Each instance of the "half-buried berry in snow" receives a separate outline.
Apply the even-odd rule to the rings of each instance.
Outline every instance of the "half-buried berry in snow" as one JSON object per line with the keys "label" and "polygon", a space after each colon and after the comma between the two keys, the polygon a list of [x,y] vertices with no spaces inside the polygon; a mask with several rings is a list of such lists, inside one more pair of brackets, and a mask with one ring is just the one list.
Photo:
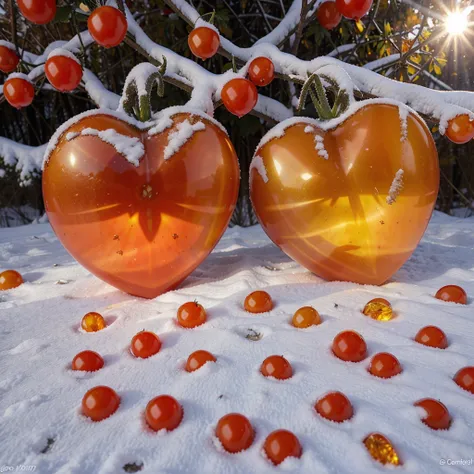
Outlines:
{"label": "half-buried berry in snow", "polygon": [[147,405],[145,412],[145,418],[148,425],[152,430],[157,431],[164,430],[171,431],[177,428],[183,419],[183,408],[176,399],[168,395],[161,395],[152,399]]}
{"label": "half-buried berry in snow", "polygon": [[271,296],[267,292],[263,291],[256,291],[251,293],[245,298],[244,304],[244,308],[247,312],[256,313],[270,312],[273,308],[273,302]]}
{"label": "half-buried berry in snow", "polygon": [[177,317],[178,323],[181,327],[186,328],[194,328],[201,325],[205,323],[207,319],[207,315],[205,309],[196,301],[192,302],[188,302],[180,306],[177,312]]}
{"label": "half-buried berry in snow", "polygon": [[217,424],[215,432],[216,436],[225,450],[231,453],[236,453],[248,449],[253,442],[255,435],[254,430],[249,420],[243,415],[236,413],[231,413],[222,417]]}
{"label": "half-buried berry in snow", "polygon": [[160,351],[161,347],[161,342],[159,337],[155,333],[148,331],[141,331],[135,335],[132,339],[130,346],[130,351],[135,357],[145,359],[150,357],[154,355]]}
{"label": "half-buried berry in snow", "polygon": [[105,386],[97,386],[87,391],[82,400],[82,413],[93,421],[101,421],[112,415],[118,408],[120,404],[120,397],[112,388]]}

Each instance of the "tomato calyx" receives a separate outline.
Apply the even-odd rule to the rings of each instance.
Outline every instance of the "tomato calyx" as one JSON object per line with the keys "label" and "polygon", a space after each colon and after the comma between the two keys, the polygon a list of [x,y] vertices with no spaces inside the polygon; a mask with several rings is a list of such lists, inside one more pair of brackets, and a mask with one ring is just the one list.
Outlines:
{"label": "tomato calyx", "polygon": [[[306,103],[307,97],[309,94],[320,120],[330,120],[338,117],[344,113],[349,107],[351,101],[348,91],[339,86],[337,82],[331,78],[322,74],[312,73],[309,77],[303,84],[297,109],[297,113],[301,113]],[[332,105],[329,102],[325,87],[323,84],[323,80],[328,83],[334,94],[334,99]]]}
{"label": "tomato calyx", "polygon": [[164,93],[164,81],[163,76],[167,66],[166,58],[163,56],[162,64],[159,68],[149,63],[142,63],[134,67],[130,72],[126,79],[121,100],[119,109],[123,110],[128,116],[136,118],[142,122],[146,122],[150,120],[152,115],[151,104],[151,94],[156,84],[158,97],[163,97]]}

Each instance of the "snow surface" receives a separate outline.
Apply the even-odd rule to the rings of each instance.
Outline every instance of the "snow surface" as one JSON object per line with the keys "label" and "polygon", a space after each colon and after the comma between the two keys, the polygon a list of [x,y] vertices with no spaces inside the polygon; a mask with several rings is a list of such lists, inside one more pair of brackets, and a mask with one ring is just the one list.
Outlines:
{"label": "snow surface", "polygon": [[[472,466],[440,466],[440,460],[472,459],[474,441],[474,396],[458,387],[451,379],[459,368],[473,364],[474,219],[458,219],[435,213],[422,242],[410,260],[382,287],[323,281],[292,261],[268,240],[260,227],[229,229],[212,254],[177,290],[148,301],[123,294],[89,274],[66,253],[47,224],[0,230],[0,267],[20,270],[27,283],[0,296],[0,466],[34,466],[40,474],[120,474],[127,463],[143,464],[142,474],[249,474],[272,473],[365,474],[395,472],[419,474],[471,473]],[[248,416],[256,430],[256,440],[249,450],[233,455],[218,450],[213,441],[213,430],[220,416],[236,411]],[[175,431],[157,435],[144,428],[143,411],[150,398],[165,393],[175,396],[184,408],[184,420]],[[113,387],[123,399],[118,411],[106,420],[95,424],[79,414],[81,398],[90,387],[103,384]],[[271,431],[281,428],[289,429],[299,437],[304,451],[301,460],[290,459],[276,469],[260,454],[263,441]],[[358,364],[344,363],[331,355],[329,346],[336,333],[350,328],[362,333],[368,345],[369,358]],[[351,400],[356,412],[352,420],[339,425],[321,419],[312,408],[317,398],[330,390],[342,390]],[[391,438],[405,465],[391,470],[372,461],[362,444],[362,438],[375,430]],[[413,402],[425,397],[440,399],[448,408],[454,421],[449,431],[433,431],[421,423]],[[147,360],[135,360],[127,350],[132,336],[142,329],[156,331],[163,343],[160,353]],[[370,376],[366,370],[370,357],[379,351],[391,351],[402,363],[403,373],[388,381]],[[178,327],[175,322],[176,309],[184,302],[196,299],[208,310],[208,323],[189,331]],[[261,362],[271,354],[282,354],[293,364],[294,376],[285,382],[265,378],[258,373]],[[95,350],[104,356],[105,367],[94,374],[78,374],[68,369],[74,354],[86,349]],[[268,314],[254,315],[242,311],[244,296],[256,289],[266,289],[275,300],[275,308]],[[425,325],[437,325],[447,333],[450,346],[444,350],[431,349],[413,342],[416,332]],[[369,319],[359,312],[367,301],[375,297],[384,297],[392,302],[397,318],[385,323]],[[293,312],[302,305],[312,305],[322,314],[322,325],[299,331],[288,324]],[[438,288],[449,283],[462,285],[471,297],[468,306],[442,302],[432,298]],[[210,350],[218,361],[190,374],[182,369],[188,354],[197,349]],[[78,330],[81,317],[90,310],[103,313],[109,326],[101,332],[88,334]],[[262,337],[255,342],[245,337],[257,333]]]}
{"label": "snow surface", "polygon": [[192,123],[187,119],[182,122],[178,123],[175,130],[171,132],[168,136],[168,143],[163,151],[163,156],[165,160],[169,159],[183,147],[190,138],[197,132],[205,129],[205,124],[201,122]]}

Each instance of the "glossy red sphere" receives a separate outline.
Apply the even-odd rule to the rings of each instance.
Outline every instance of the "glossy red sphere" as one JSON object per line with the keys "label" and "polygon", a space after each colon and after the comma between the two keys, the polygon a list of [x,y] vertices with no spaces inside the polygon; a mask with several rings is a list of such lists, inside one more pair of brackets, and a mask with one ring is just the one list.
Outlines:
{"label": "glossy red sphere", "polygon": [[258,100],[258,93],[254,84],[249,80],[242,78],[235,78],[226,83],[222,89],[221,96],[223,102],[228,111],[240,118],[250,112],[255,106]]}
{"label": "glossy red sphere", "polygon": [[456,285],[448,285],[443,287],[438,290],[435,296],[437,299],[449,302],[452,302],[460,304],[467,304],[467,295],[464,289]]}
{"label": "glossy red sphere", "polygon": [[183,408],[176,399],[168,395],[161,395],[151,400],[147,405],[145,413],[145,418],[148,425],[152,430],[157,431],[163,430],[171,431],[177,428],[183,419]]}
{"label": "glossy red sphere", "polygon": [[188,372],[192,372],[197,370],[207,363],[210,362],[216,362],[216,358],[209,352],[204,350],[199,350],[194,352],[188,357],[185,369]]}
{"label": "glossy red sphere", "polygon": [[152,356],[159,352],[161,348],[161,342],[158,336],[152,332],[146,331],[141,331],[133,337],[131,342],[130,349],[132,353],[135,357],[144,359]]}
{"label": "glossy red sphere", "polygon": [[215,433],[220,442],[225,450],[231,453],[236,453],[248,449],[253,442],[255,435],[254,430],[249,420],[243,415],[236,413],[232,413],[224,416],[218,422]]}
{"label": "glossy red sphere", "polygon": [[366,15],[369,11],[373,3],[373,0],[336,0],[336,6],[339,12],[345,17],[351,19],[357,20],[361,18]]}
{"label": "glossy red sphere", "polygon": [[100,369],[104,366],[104,359],[96,352],[87,350],[79,353],[75,356],[72,362],[71,366],[72,370],[79,371],[83,371],[92,372],[96,371]]}
{"label": "glossy red sphere", "polygon": [[6,270],[0,273],[0,291],[4,291],[12,289],[17,287],[24,283],[24,281],[21,274],[14,270]]}
{"label": "glossy red sphere", "polygon": [[442,330],[435,326],[427,326],[419,330],[415,338],[415,341],[423,345],[435,348],[444,349],[448,348],[448,343],[447,338],[445,334]]}
{"label": "glossy red sphere", "polygon": [[269,434],[264,443],[263,449],[266,455],[274,465],[280,465],[286,458],[291,457],[300,458],[302,454],[302,447],[297,437],[292,432],[285,430],[278,430]]}
{"label": "glossy red sphere", "polygon": [[355,362],[359,362],[367,357],[367,347],[365,342],[361,335],[354,331],[343,331],[336,336],[333,341],[332,348],[333,353],[340,359],[344,361]]}
{"label": "glossy red sphere", "polygon": [[328,30],[333,29],[338,26],[342,18],[341,14],[337,8],[335,1],[326,1],[320,5],[317,12],[317,16],[318,20],[322,27]]}
{"label": "glossy red sphere", "polygon": [[383,353],[379,353],[373,356],[368,371],[373,375],[377,377],[384,378],[390,378],[401,373],[402,372],[402,368],[400,363],[396,357],[389,353]]}
{"label": "glossy red sphere", "polygon": [[9,78],[4,84],[3,91],[5,97],[9,104],[18,109],[29,106],[33,101],[35,93],[34,87],[31,82],[27,80],[22,78],[15,77],[13,78]]}
{"label": "glossy red sphere", "polygon": [[100,421],[105,419],[112,415],[118,409],[121,400],[119,396],[112,388],[105,386],[96,386],[88,391],[84,396],[82,402],[82,413],[87,417],[94,421]]}
{"label": "glossy red sphere", "polygon": [[421,421],[430,428],[434,430],[444,430],[449,429],[451,422],[451,418],[448,410],[445,405],[438,401],[430,398],[426,398],[415,402],[414,406],[423,408],[426,413],[422,416]]}
{"label": "glossy red sphere", "polygon": [[56,0],[17,0],[18,8],[19,6],[20,11],[25,18],[33,23],[42,25],[51,22],[54,18],[56,14],[57,7],[56,6]]}
{"label": "glossy red sphere", "polygon": [[267,85],[271,83],[275,77],[274,66],[273,62],[269,58],[263,57],[256,57],[250,64],[248,70],[248,74],[251,81],[257,86],[262,87]]}
{"label": "glossy red sphere", "polygon": [[118,46],[126,36],[128,25],[125,15],[121,11],[114,7],[110,6],[101,6],[92,12],[88,19],[88,30],[95,42],[104,47],[107,48]]}
{"label": "glossy red sphere", "polygon": [[193,54],[203,60],[213,57],[218,51],[220,44],[219,34],[213,29],[206,27],[198,27],[191,31],[188,37],[188,45]]}
{"label": "glossy red sphere", "polygon": [[248,295],[245,299],[244,304],[244,308],[247,312],[256,313],[270,312],[273,308],[273,302],[270,295],[264,291],[254,291]]}
{"label": "glossy red sphere", "polygon": [[79,62],[69,57],[56,55],[48,58],[45,65],[45,73],[48,80],[54,88],[62,92],[69,92],[77,88],[81,81],[83,73],[82,67]]}
{"label": "glossy red sphere", "polygon": [[459,370],[455,375],[453,379],[458,386],[471,393],[474,394],[474,365],[469,367],[465,367]]}
{"label": "glossy red sphere", "polygon": [[464,144],[468,142],[474,138],[474,121],[470,119],[469,115],[465,114],[457,116],[448,122],[448,126],[446,130],[446,137],[454,143],[459,144]]}
{"label": "glossy red sphere", "polygon": [[342,393],[337,391],[335,392],[331,392],[325,395],[316,402],[315,409],[320,416],[331,421],[340,423],[350,419],[353,415],[353,408],[350,400]]}
{"label": "glossy red sphere", "polygon": [[9,73],[13,72],[16,68],[20,60],[15,50],[10,48],[6,46],[0,45],[0,71],[5,73]]}
{"label": "glossy red sphere", "polygon": [[185,328],[193,328],[201,325],[205,323],[207,319],[207,315],[202,305],[196,302],[187,302],[179,307],[177,314],[177,318],[179,325]]}
{"label": "glossy red sphere", "polygon": [[273,355],[266,358],[263,362],[260,369],[261,374],[267,377],[272,377],[280,380],[284,380],[292,377],[293,373],[292,367],[290,363],[282,356],[277,355]]}

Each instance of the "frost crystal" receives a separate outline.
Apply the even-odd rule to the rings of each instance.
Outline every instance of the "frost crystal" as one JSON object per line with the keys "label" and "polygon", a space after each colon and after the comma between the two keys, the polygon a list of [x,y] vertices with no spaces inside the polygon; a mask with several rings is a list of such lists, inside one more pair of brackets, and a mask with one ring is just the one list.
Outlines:
{"label": "frost crystal", "polygon": [[311,133],[315,131],[314,127],[313,127],[309,125],[305,127],[304,132],[307,133]]}
{"label": "frost crystal", "polygon": [[251,163],[250,170],[255,169],[260,175],[265,183],[268,183],[269,180],[265,165],[261,156],[257,155],[255,155]]}
{"label": "frost crystal", "polygon": [[315,148],[318,152],[318,155],[325,159],[329,159],[329,155],[325,148],[324,144],[324,140],[323,136],[315,135]]}
{"label": "frost crystal", "polygon": [[170,158],[182,148],[188,140],[192,137],[195,132],[205,129],[205,125],[203,122],[199,122],[192,124],[188,120],[184,120],[184,121],[177,124],[176,129],[169,134],[168,139],[168,143],[164,150],[164,159],[167,160]]}
{"label": "frost crystal", "polygon": [[405,106],[400,105],[399,107],[399,111],[401,130],[401,137],[400,141],[403,142],[407,140],[408,134],[408,121],[407,123],[409,113],[409,109]]}
{"label": "frost crystal", "polygon": [[396,173],[389,190],[389,193],[385,201],[390,205],[396,202],[396,200],[402,190],[404,185],[403,180],[404,173],[403,169],[399,169]]}
{"label": "frost crystal", "polygon": [[137,138],[124,135],[117,132],[113,129],[109,129],[101,131],[90,128],[86,128],[79,133],[75,132],[71,132],[66,135],[66,140],[69,141],[79,136],[96,136],[105,142],[113,146],[117,152],[121,154],[134,166],[138,167],[139,163],[145,152],[143,143]]}

